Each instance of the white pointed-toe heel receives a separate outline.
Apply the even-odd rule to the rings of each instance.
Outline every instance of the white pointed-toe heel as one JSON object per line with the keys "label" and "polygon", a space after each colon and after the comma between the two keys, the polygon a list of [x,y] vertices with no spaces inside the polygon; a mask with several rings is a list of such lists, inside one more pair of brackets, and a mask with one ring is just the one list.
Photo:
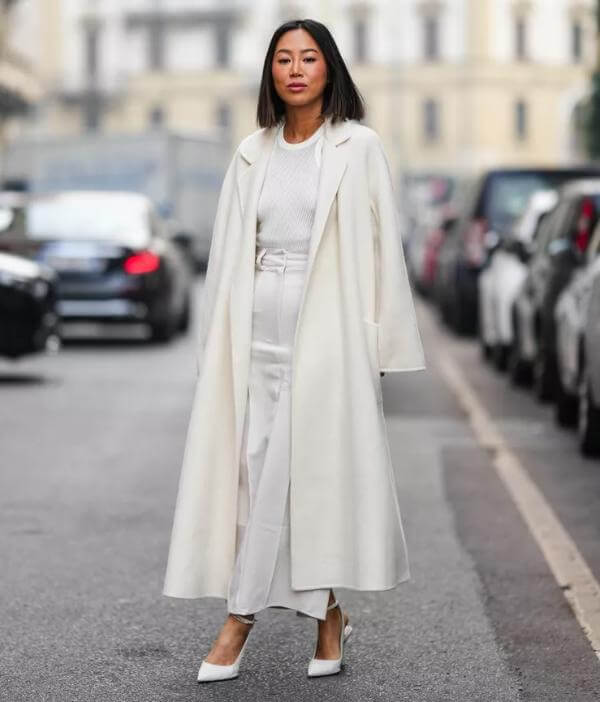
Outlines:
{"label": "white pointed-toe heel", "polygon": [[341,669],[343,658],[343,651],[344,643],[348,638],[352,631],[352,626],[348,624],[344,626],[344,616],[341,608],[337,600],[326,608],[328,611],[338,606],[341,620],[340,643],[340,657],[336,659],[319,659],[315,658],[318,642],[315,646],[315,651],[309,663],[308,670],[308,676],[313,677],[329,675],[339,673]]}
{"label": "white pointed-toe heel", "polygon": [[[245,641],[234,663],[227,665],[215,664],[203,660],[198,673],[197,682],[206,682],[231,679],[236,678],[239,674],[240,665],[246,645],[250,636],[250,631],[248,631]],[[255,622],[255,619],[251,619],[235,614],[230,614],[237,620],[252,626]]]}

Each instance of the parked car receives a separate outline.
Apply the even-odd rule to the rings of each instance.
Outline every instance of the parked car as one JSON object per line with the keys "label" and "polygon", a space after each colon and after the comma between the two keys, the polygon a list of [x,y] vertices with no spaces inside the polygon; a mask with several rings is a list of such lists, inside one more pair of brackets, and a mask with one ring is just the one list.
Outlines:
{"label": "parked car", "polygon": [[9,254],[0,253],[0,355],[13,359],[29,354],[46,350],[57,350],[61,344],[58,326],[58,316],[55,309],[57,289],[57,276],[50,268],[38,264],[27,259]]}
{"label": "parked car", "polygon": [[428,232],[425,238],[424,245],[424,253],[421,270],[418,277],[418,286],[423,295],[430,296],[434,290],[435,283],[437,276],[439,253],[447,235],[457,223],[457,216],[453,208],[447,207],[445,211],[441,214],[439,223]]}
{"label": "parked car", "polygon": [[[588,247],[584,255],[584,264],[576,268],[570,282],[558,297],[554,313],[556,325],[557,389],[556,400],[556,418],[559,424],[567,426],[576,424],[578,418],[580,385],[585,373],[584,367],[595,360],[593,356],[586,361],[586,338],[589,333],[593,337],[594,327],[600,324],[600,306],[590,307],[596,278],[600,278],[600,225],[597,225]],[[596,360],[600,364],[600,355]]]}
{"label": "parked car", "polygon": [[505,368],[509,350],[513,341],[512,307],[527,272],[526,262],[529,257],[536,234],[543,219],[556,204],[558,197],[555,190],[541,190],[535,192],[531,197],[524,212],[509,232],[492,252],[478,279],[479,317],[479,339],[484,356],[492,358],[497,368],[501,371]]}
{"label": "parked car", "polygon": [[598,239],[596,237],[595,256],[592,273],[590,270],[591,284],[591,290],[586,314],[581,358],[579,391],[578,426],[579,444],[583,455],[600,455],[600,260]]}
{"label": "parked car", "polygon": [[438,274],[440,278],[438,287],[439,295],[448,311],[447,317],[452,327],[459,333],[475,333],[479,315],[478,300],[478,276],[491,250],[497,246],[514,222],[523,212],[531,195],[537,190],[554,188],[562,182],[587,175],[600,176],[600,169],[592,167],[572,169],[535,168],[523,169],[498,169],[489,171],[471,183],[459,221],[451,236],[446,237],[440,253]]}
{"label": "parked car", "polygon": [[169,236],[164,222],[158,215],[150,199],[141,194],[111,191],[67,191],[59,193],[32,196],[26,207],[25,236],[0,238],[0,248],[20,248],[25,255],[56,270],[59,276],[57,309],[63,323],[74,321],[121,322],[143,322],[149,325],[153,339],[167,342],[178,330],[185,331],[189,325],[192,271],[179,243]]}
{"label": "parked car", "polygon": [[418,291],[425,292],[421,287],[421,279],[426,253],[427,240],[431,232],[439,227],[446,210],[454,196],[457,183],[457,179],[449,174],[435,173],[413,173],[404,175],[401,192],[405,198],[401,204],[405,217],[406,234],[404,244],[408,272]]}
{"label": "parked car", "polygon": [[523,365],[532,365],[535,392],[539,399],[553,399],[557,390],[558,377],[557,372],[555,305],[560,294],[570,282],[575,271],[581,266],[600,212],[600,179],[589,179],[565,184],[559,190],[559,201],[548,217],[547,222],[536,241],[535,251],[530,261],[527,275],[514,303],[512,363]]}
{"label": "parked car", "polygon": [[96,130],[62,137],[55,136],[16,137],[3,145],[2,170],[4,179],[25,183],[31,193],[58,193],[70,190],[114,190],[140,193],[150,198],[161,215],[179,220],[181,229],[188,234],[188,253],[198,270],[203,270],[207,263],[214,219],[220,189],[230,157],[231,146],[225,137],[206,134],[182,134],[163,128],[135,134],[113,134]]}

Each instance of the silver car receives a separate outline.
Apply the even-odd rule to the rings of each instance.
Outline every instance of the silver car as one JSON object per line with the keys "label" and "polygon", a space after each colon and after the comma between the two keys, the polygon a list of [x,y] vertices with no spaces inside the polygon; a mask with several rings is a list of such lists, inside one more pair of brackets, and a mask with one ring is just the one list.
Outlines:
{"label": "silver car", "polygon": [[598,223],[585,254],[585,265],[578,269],[568,286],[562,291],[555,308],[555,316],[557,331],[557,359],[559,379],[556,403],[556,416],[559,423],[565,425],[578,423],[580,446],[583,453],[589,455],[600,453],[600,225]]}

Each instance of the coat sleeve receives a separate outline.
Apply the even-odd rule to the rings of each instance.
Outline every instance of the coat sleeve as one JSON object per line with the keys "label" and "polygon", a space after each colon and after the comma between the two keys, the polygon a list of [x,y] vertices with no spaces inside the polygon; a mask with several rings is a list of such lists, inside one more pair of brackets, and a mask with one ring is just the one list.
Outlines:
{"label": "coat sleeve", "polygon": [[389,165],[379,136],[375,132],[369,144],[368,157],[368,171],[370,203],[376,222],[375,260],[376,264],[376,317],[378,324],[378,343],[379,365],[381,371],[400,371],[425,369],[425,362],[422,344],[417,324],[413,299],[406,268],[401,236],[401,225]]}
{"label": "coat sleeve", "polygon": [[199,376],[205,348],[221,286],[225,284],[226,272],[226,266],[227,232],[231,230],[231,217],[239,216],[235,186],[236,163],[238,154],[237,149],[228,166],[220,191],[213,226],[206,273],[199,304],[197,343],[196,350],[196,372]]}

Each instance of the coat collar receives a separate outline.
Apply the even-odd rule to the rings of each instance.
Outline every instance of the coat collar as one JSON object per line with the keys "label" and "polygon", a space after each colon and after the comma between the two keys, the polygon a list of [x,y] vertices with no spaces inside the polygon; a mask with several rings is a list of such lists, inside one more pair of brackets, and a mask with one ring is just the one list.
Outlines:
{"label": "coat collar", "polygon": [[[278,126],[258,130],[242,141],[239,147],[239,152],[248,163],[253,163],[260,155],[263,150],[273,143]],[[350,137],[351,131],[351,123],[349,120],[339,121],[333,124],[331,120],[331,116],[326,116],[324,123],[324,137],[331,143],[336,146]]]}

